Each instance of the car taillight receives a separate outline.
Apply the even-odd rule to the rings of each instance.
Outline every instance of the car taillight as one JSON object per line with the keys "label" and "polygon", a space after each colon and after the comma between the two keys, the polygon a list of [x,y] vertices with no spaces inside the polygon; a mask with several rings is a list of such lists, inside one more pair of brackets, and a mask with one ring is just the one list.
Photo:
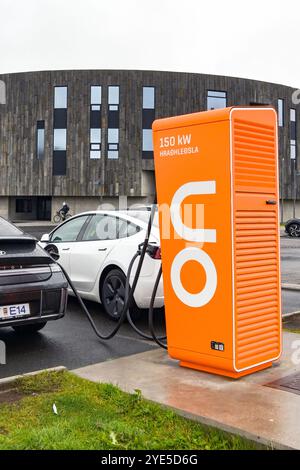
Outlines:
{"label": "car taillight", "polygon": [[[161,249],[159,246],[155,245],[150,242],[147,246],[146,253],[153,259],[161,260]],[[141,254],[144,244],[144,243],[143,243],[139,245],[139,251]]]}
{"label": "car taillight", "polygon": [[160,260],[161,258],[161,248],[159,247],[157,247],[155,251],[153,256],[151,257],[154,259]]}

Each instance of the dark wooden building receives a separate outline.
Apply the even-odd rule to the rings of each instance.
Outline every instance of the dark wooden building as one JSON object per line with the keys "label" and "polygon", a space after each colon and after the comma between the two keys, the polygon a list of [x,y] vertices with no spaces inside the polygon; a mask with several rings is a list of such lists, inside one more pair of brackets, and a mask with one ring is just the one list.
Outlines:
{"label": "dark wooden building", "polygon": [[294,88],[252,80],[200,74],[146,71],[102,70],[50,71],[0,75],[1,90],[6,89],[6,100],[0,104],[0,214],[15,220],[36,219],[49,219],[65,199],[70,206],[73,213],[96,208],[102,203],[125,204],[152,202],[155,191],[155,185],[151,130],[153,119],[234,105],[273,105],[279,112],[279,125],[281,196],[284,203],[282,218],[285,219],[293,214],[293,204],[299,197],[297,155],[299,151],[297,136],[299,107]]}

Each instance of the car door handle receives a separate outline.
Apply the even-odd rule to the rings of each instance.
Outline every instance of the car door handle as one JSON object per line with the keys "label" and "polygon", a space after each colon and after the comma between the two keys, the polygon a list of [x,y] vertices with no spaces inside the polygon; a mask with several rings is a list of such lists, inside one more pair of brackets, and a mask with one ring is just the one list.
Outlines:
{"label": "car door handle", "polygon": [[69,248],[63,248],[62,251],[69,251],[71,249]]}
{"label": "car door handle", "polygon": [[267,200],[266,203],[268,205],[276,205],[277,203],[277,201],[275,200]]}
{"label": "car door handle", "polygon": [[107,250],[106,246],[105,248],[98,248],[99,253],[100,252],[103,252]]}

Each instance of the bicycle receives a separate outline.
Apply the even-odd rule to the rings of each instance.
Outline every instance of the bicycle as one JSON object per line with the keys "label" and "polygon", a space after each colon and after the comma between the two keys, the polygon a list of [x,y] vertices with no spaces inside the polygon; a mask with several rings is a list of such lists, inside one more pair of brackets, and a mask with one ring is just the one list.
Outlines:
{"label": "bicycle", "polygon": [[62,214],[61,211],[57,211],[53,218],[53,222],[57,224],[61,222],[63,222],[68,219],[72,217],[73,216],[69,213],[68,213],[65,215]]}

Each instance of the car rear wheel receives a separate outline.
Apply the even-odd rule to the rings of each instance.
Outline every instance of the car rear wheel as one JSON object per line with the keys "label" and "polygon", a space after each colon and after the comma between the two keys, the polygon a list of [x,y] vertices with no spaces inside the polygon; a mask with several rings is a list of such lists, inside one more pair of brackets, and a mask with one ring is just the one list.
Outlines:
{"label": "car rear wheel", "polygon": [[[121,314],[125,304],[125,296],[126,276],[121,270],[117,269],[113,269],[107,273],[102,284],[101,289],[101,301],[104,309],[107,315],[112,319],[116,321],[120,319]],[[140,314],[140,312],[133,300],[130,307],[130,313],[133,319],[136,319]]]}
{"label": "car rear wheel", "polygon": [[12,328],[14,329],[16,333],[21,334],[32,334],[37,332],[44,328],[46,326],[47,322],[40,322],[38,323],[27,325],[13,326]]}
{"label": "car rear wheel", "polygon": [[291,224],[287,227],[287,231],[289,235],[289,236],[294,237],[300,237],[300,224],[295,222]]}

